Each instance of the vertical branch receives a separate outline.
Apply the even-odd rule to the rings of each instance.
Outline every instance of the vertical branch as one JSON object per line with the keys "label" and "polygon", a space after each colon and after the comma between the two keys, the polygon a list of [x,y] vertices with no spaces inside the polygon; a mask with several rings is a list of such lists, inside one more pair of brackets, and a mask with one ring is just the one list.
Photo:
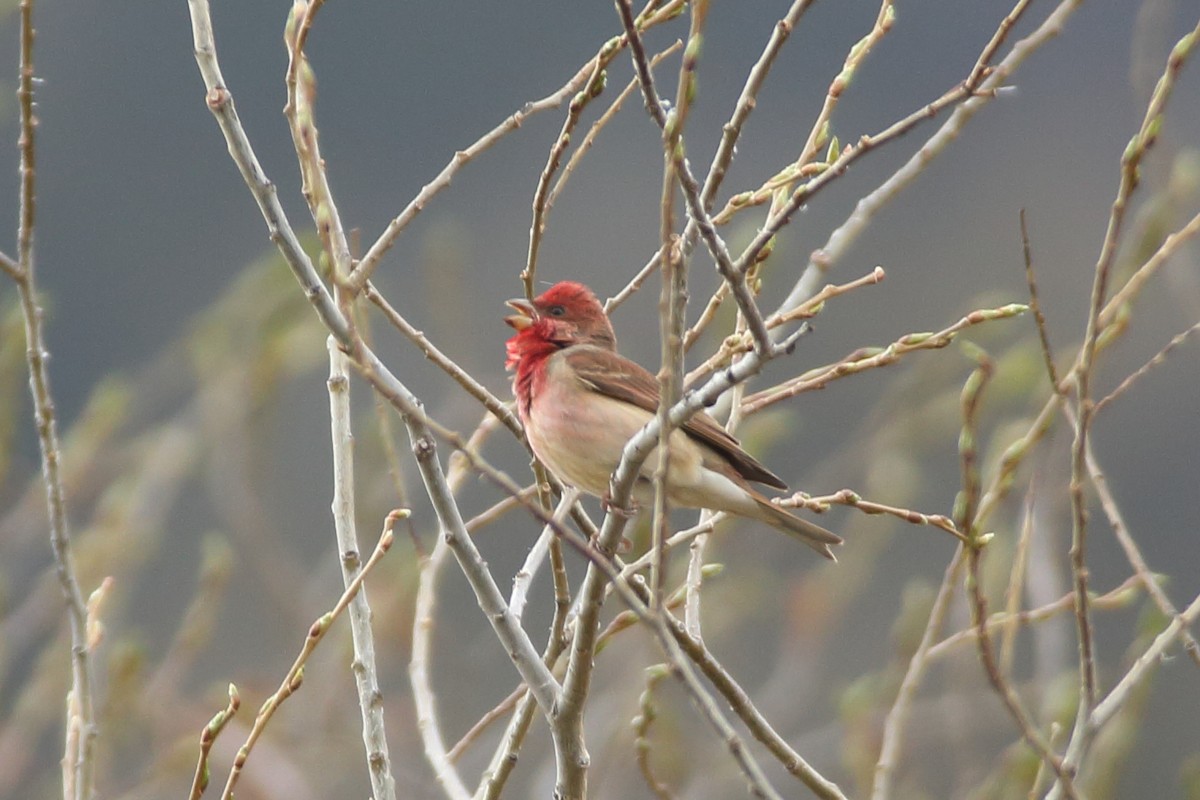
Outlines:
{"label": "vertical branch", "polygon": [[[733,158],[742,128],[757,104],[757,96],[779,53],[800,19],[812,4],[814,0],[795,0],[784,17],[776,24],[759,58],[751,69],[729,120],[722,126],[722,137],[699,194],[703,208],[710,209]],[[610,313],[636,291],[659,263],[657,252],[628,285],[606,303],[605,310]],[[682,235],[684,252],[690,254],[700,230],[696,219],[690,217]],[[710,300],[701,318],[702,322],[713,314],[728,292],[728,284],[723,284]],[[685,348],[694,337],[689,335]]]}
{"label": "vertical branch", "polygon": [[[315,80],[303,49],[317,11],[322,7],[322,0],[295,0],[289,15],[286,37],[290,57],[285,80],[288,100],[284,110],[303,177],[303,191],[334,276],[334,298],[346,322],[352,326],[354,294],[345,287],[351,267],[350,248],[327,177],[315,122]],[[344,585],[348,588],[362,570],[356,531],[353,459],[353,436],[350,418],[349,359],[335,337],[328,337],[330,371],[328,383],[334,474],[333,516]],[[374,800],[390,800],[395,797],[395,786],[390,764],[368,598],[364,590],[354,596],[349,609],[354,655],[352,666],[363,724],[363,739]]]}
{"label": "vertical branch", "polygon": [[675,243],[674,214],[675,177],[668,154],[664,159],[660,212],[662,283],[659,305],[661,367],[658,376],[660,395],[657,411],[660,427],[658,435],[657,457],[658,463],[653,475],[654,493],[650,574],[651,608],[657,610],[661,606],[664,581],[665,540],[669,537],[669,511],[668,491],[670,476],[670,439],[673,432],[667,421],[667,414],[678,396],[682,380],[682,370],[680,364],[681,349],[672,343],[681,316],[680,307],[684,300],[683,287],[684,264]]}
{"label": "vertical branch", "polygon": [[1011,569],[1005,595],[1005,607],[1006,621],[1002,628],[999,658],[999,666],[1004,673],[1011,673],[1016,651],[1016,637],[1019,630],[1019,612],[1021,607],[1029,561],[1030,546],[1035,530],[1036,490],[1040,477],[1035,470],[1034,476],[1030,481],[1023,505],[1021,530],[1014,550]]}
{"label": "vertical branch", "polygon": [[39,302],[35,273],[34,245],[36,217],[36,119],[34,109],[33,0],[20,0],[20,42],[18,88],[19,210],[16,259],[0,258],[0,264],[16,285],[24,326],[27,366],[45,490],[50,543],[59,585],[66,602],[71,644],[71,689],[68,697],[63,768],[63,792],[65,800],[88,800],[92,797],[95,768],[95,742],[97,735],[91,653],[87,633],[87,609],[75,569],[61,468],[61,450],[57,428],[57,420],[48,366],[49,353],[44,338],[44,312]]}
{"label": "vertical branch", "polygon": [[[349,588],[362,570],[355,520],[355,498],[348,358],[339,350],[334,337],[327,338],[330,362],[329,389],[333,463],[334,494],[332,508],[344,587]],[[352,665],[363,723],[362,731],[374,800],[395,800],[395,787],[387,744],[382,695],[379,684],[372,627],[372,615],[365,588],[351,600],[349,610],[354,656]]]}
{"label": "vertical branch", "polygon": [[691,4],[691,27],[680,70],[675,106],[663,124],[664,150],[663,178],[660,205],[660,224],[661,238],[659,260],[662,265],[662,287],[659,305],[661,366],[659,374],[660,400],[657,411],[659,422],[658,465],[654,474],[655,496],[651,572],[651,608],[656,611],[661,608],[664,579],[665,542],[669,535],[670,438],[673,432],[668,422],[669,411],[680,395],[683,383],[682,342],[687,291],[687,267],[679,240],[674,231],[674,202],[678,178],[675,167],[676,157],[682,158],[683,148],[682,138],[696,87],[695,76],[708,4],[704,1]]}
{"label": "vertical branch", "polygon": [[976,441],[978,408],[983,392],[994,371],[994,363],[985,353],[979,351],[974,354],[979,364],[964,385],[961,398],[963,426],[960,438],[960,456],[963,487],[956,502],[955,513],[956,526],[967,533],[969,540],[967,547],[968,567],[967,586],[980,656],[987,677],[1016,724],[1023,738],[1040,759],[1058,775],[1070,797],[1074,797],[1073,777],[1036,727],[1019,696],[999,668],[987,622],[988,616],[986,596],[982,584],[981,563],[983,551],[993,534],[981,532],[975,518],[980,496],[980,482]]}
{"label": "vertical branch", "polygon": [[[681,140],[680,145],[668,151],[691,218],[695,222],[716,264],[718,272],[729,286],[739,308],[745,316],[754,340],[755,348],[761,356],[767,356],[773,346],[764,321],[747,283],[745,272],[735,264],[724,241],[717,232],[716,228],[701,199],[702,188],[692,173]],[[669,119],[658,95],[650,68],[649,61],[631,5],[631,0],[615,0],[618,12],[626,33],[634,66],[643,94],[647,111],[668,139],[672,136],[668,128]],[[685,52],[685,64],[689,57]],[[694,45],[700,46],[698,38]]]}
{"label": "vertical branch", "polygon": [[657,412],[659,423],[659,464],[655,476],[655,516],[653,530],[653,558],[651,566],[651,608],[656,611],[661,609],[664,574],[665,542],[669,535],[669,509],[667,500],[669,481],[671,427],[668,423],[669,411],[681,394],[683,385],[683,341],[687,295],[687,263],[681,240],[674,232],[674,201],[677,183],[681,180],[677,165],[684,161],[683,135],[697,88],[695,74],[703,39],[703,30],[708,10],[708,0],[698,0],[691,4],[691,21],[688,40],[680,67],[675,104],[663,127],[664,145],[663,183],[661,201],[661,240],[659,261],[662,265],[662,288],[659,307],[660,317],[661,367],[659,375],[660,400]]}
{"label": "vertical branch", "polygon": [[27,274],[31,272],[33,260],[33,250],[36,213],[36,183],[35,134],[37,122],[34,113],[34,89],[33,45],[36,33],[33,24],[33,0],[21,0],[19,6],[20,16],[19,72],[17,93],[19,108],[19,126],[18,147],[20,155],[19,172],[19,218],[17,234],[17,260],[20,270]]}
{"label": "vertical branch", "polygon": [[217,58],[208,0],[189,0],[196,62],[207,89],[206,100],[225,137],[230,153],[259,207],[271,237],[300,284],[305,296],[343,351],[350,355],[354,366],[375,391],[395,408],[406,425],[413,456],[439,523],[439,531],[458,560],[479,605],[543,712],[550,717],[561,702],[561,690],[557,681],[541,661],[527,634],[513,619],[491,573],[470,538],[440,462],[429,419],[419,398],[412,393],[362,340],[323,285],[310,258],[303,250],[278,200],[274,187],[263,171],[235,111],[231,91],[226,87]]}
{"label": "vertical branch", "polygon": [[1200,23],[1192,32],[1181,39],[1172,50],[1165,69],[1157,84],[1141,126],[1128,145],[1122,157],[1118,190],[1111,209],[1108,226],[1096,266],[1083,345],[1075,378],[1078,409],[1072,453],[1070,489],[1073,522],[1071,560],[1075,589],[1081,677],[1081,706],[1090,712],[1097,700],[1097,684],[1092,625],[1088,605],[1088,571],[1086,563],[1087,512],[1085,495],[1087,448],[1095,407],[1090,388],[1098,342],[1102,331],[1100,319],[1105,303],[1110,278],[1130,197],[1138,184],[1140,164],[1146,153],[1155,143],[1176,78],[1183,64],[1196,45],[1200,32]]}
{"label": "vertical branch", "polygon": [[1062,391],[1052,349],[1049,340],[1045,316],[1041,307],[1033,265],[1032,253],[1026,220],[1025,208],[1019,211],[1019,219],[1026,279],[1030,298],[1029,306],[1033,314],[1049,379],[1053,390],[1058,394]]}
{"label": "vertical branch", "polygon": [[319,135],[315,120],[316,80],[302,48],[315,15],[323,4],[323,0],[293,0],[285,37],[289,53],[289,63],[285,79],[287,98],[284,114],[288,122],[302,177],[302,189],[324,249],[330,261],[336,301],[347,323],[353,327],[354,321],[351,307],[357,291],[349,287],[348,280],[352,265],[349,245],[329,183],[319,145]]}

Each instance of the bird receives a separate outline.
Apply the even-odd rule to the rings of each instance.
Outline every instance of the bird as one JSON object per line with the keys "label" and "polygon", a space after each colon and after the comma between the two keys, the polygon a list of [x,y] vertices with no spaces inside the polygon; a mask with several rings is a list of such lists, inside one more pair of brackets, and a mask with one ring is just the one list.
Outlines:
{"label": "bird", "polygon": [[[519,416],[534,455],[562,482],[607,501],[610,477],[620,462],[625,443],[656,415],[660,399],[659,382],[647,369],[619,354],[613,326],[594,292],[582,283],[562,280],[532,300],[521,298],[506,301],[516,313],[504,319],[516,332],[506,343],[506,369],[513,372],[513,391]],[[750,484],[755,483],[786,491],[786,484],[750,454],[710,415],[701,410],[671,434],[667,497],[674,507],[704,508],[760,521],[803,542],[825,557],[837,561],[830,546],[843,543],[841,537],[772,503]],[[640,506],[652,501],[655,452],[643,464],[633,491],[634,504]]]}

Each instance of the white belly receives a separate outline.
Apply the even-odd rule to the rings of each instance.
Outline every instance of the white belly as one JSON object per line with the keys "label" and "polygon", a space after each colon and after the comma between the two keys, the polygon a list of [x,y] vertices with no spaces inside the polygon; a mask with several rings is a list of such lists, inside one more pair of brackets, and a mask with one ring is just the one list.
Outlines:
{"label": "white belly", "polygon": [[[618,466],[625,443],[651,419],[652,414],[638,407],[594,392],[577,380],[563,378],[564,360],[552,356],[547,363],[549,375],[540,392],[533,397],[529,417],[525,422],[530,443],[536,455],[559,479],[593,495],[603,497],[608,493],[611,472]],[[700,446],[679,430],[672,435],[671,483],[695,483],[702,459]],[[657,463],[657,454],[653,452],[643,465],[641,475],[650,478]],[[635,493],[635,498],[644,504],[649,498],[644,489]]]}

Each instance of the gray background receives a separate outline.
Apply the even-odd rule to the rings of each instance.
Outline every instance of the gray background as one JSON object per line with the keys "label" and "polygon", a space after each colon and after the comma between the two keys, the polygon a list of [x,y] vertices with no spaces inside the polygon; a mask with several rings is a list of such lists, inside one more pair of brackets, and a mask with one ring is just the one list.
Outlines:
{"label": "gray background", "polygon": [[[98,381],[111,374],[140,374],[248,264],[269,252],[262,222],[203,101],[184,1],[45,2],[38,7],[38,265],[51,310],[47,329],[61,420],[68,429]],[[1194,24],[1194,2],[1086,3],[1061,36],[1020,69],[1014,93],[991,104],[913,186],[887,208],[838,266],[834,278],[849,279],[882,264],[889,280],[830,307],[786,371],[827,362],[860,345],[885,343],[909,331],[944,327],[972,308],[1025,299],[1017,210],[1027,209],[1053,343],[1064,351],[1081,337],[1091,276],[1117,181],[1117,165],[1169,46]],[[619,24],[610,3],[378,3],[330,4],[317,20],[308,49],[319,79],[318,125],[343,220],[368,243],[449,158],[522,104],[556,90]],[[562,115],[540,114],[464,171],[385,258],[377,283],[413,321],[503,397],[509,391],[502,367],[502,299],[519,294],[533,190]],[[1153,568],[1169,574],[1177,603],[1200,591],[1197,390],[1200,350],[1191,342],[1102,420],[1095,437],[1111,483]],[[657,247],[658,136],[634,97],[587,158],[554,210],[540,259],[540,279],[585,279],[604,297],[616,292]],[[899,3],[896,28],[873,53],[837,111],[833,129],[847,143],[934,99],[963,78],[1006,7],[988,2]],[[788,482],[815,492],[864,484],[871,452],[851,451],[890,425],[875,401],[889,389],[923,405],[922,380],[948,392],[967,374],[967,361],[950,352],[917,357],[945,361],[932,376],[909,365],[844,383],[789,404],[788,438],[765,458]],[[871,26],[877,4],[827,0],[813,8],[779,60],[743,137],[725,192],[756,186],[803,143],[810,120],[847,48]],[[306,219],[284,118],[283,3],[217,2],[213,10],[223,71],[260,158],[298,228]],[[320,364],[295,383],[269,422],[275,447],[263,490],[301,558],[319,577],[314,610],[332,596],[329,532],[324,374]],[[888,557],[855,610],[850,632],[831,644],[827,673],[857,673],[886,657],[888,629],[904,586],[915,575],[936,581],[952,549],[948,538],[871,521],[855,529],[863,536],[892,536]],[[694,165],[705,165],[745,76],[784,3],[714,2],[688,143]],[[785,229],[765,291],[782,297],[805,260],[860,197],[904,161],[940,120],[862,160]],[[1099,383],[1102,393],[1198,317],[1200,294],[1193,249],[1156,280],[1127,340],[1104,358]],[[213,523],[203,501],[184,497],[126,624],[147,630],[151,650],[162,645],[186,601],[171,583],[192,574],[197,534]],[[1196,670],[1183,658],[1169,662],[1133,763],[1138,786],[1169,776],[1198,740]],[[442,421],[469,430],[479,415],[416,351],[380,328],[378,349]],[[1148,188],[1162,188],[1178,153],[1199,143],[1200,76],[1190,63],[1177,89],[1162,140],[1145,167]],[[920,509],[948,513],[956,489],[953,419],[908,466],[925,482]],[[650,366],[657,361],[656,283],[614,316],[624,352]],[[0,141],[15,142],[15,14],[0,27],[0,64],[9,64],[0,112]],[[278,675],[279,661],[253,651],[209,655],[195,684],[226,681],[253,662]],[[483,545],[494,568],[511,572],[533,533],[514,520],[509,541],[493,533]],[[1124,566],[1097,517],[1095,581],[1104,588],[1125,575]],[[16,155],[8,148],[8,181],[0,184],[0,219],[15,220]],[[692,315],[717,278],[700,256],[693,263]],[[1127,639],[1128,615],[1100,637],[1112,665]],[[36,442],[27,432],[17,436],[18,473],[36,471]],[[520,454],[507,442],[495,445],[494,458],[523,477]],[[608,98],[632,76],[624,54],[610,70]],[[384,665],[389,691],[404,694],[404,664]],[[257,626],[229,620],[229,642],[253,641]],[[753,685],[765,677],[746,654],[729,656]],[[769,562],[777,544],[757,530],[746,539]],[[648,37],[657,48],[684,34],[678,23]],[[416,525],[429,542],[429,509],[417,502]],[[482,686],[496,679],[445,657]],[[502,673],[489,696],[507,692],[514,676]],[[729,236],[744,239],[754,222],[747,217]],[[469,512],[491,501],[486,490],[467,503]],[[453,602],[470,603],[455,577]],[[721,551],[737,575],[737,549]],[[1011,324],[1025,337],[1033,330],[1026,319]],[[475,645],[494,657],[485,633]],[[842,560],[856,559],[853,539]]]}

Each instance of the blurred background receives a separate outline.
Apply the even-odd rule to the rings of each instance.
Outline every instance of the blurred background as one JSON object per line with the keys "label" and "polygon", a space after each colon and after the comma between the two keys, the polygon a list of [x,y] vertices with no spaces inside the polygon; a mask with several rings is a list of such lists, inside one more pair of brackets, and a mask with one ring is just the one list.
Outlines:
{"label": "blurred background", "polygon": [[[289,667],[309,625],[342,591],[331,524],[325,336],[275,252],[205,103],[184,2],[44,3],[37,5],[38,201],[37,256],[82,585],[115,578],[100,656],[102,797],[180,797],[190,782],[198,733],[235,681],[247,703],[216,751],[214,769],[224,771],[256,708]],[[1065,359],[1076,352],[1120,162],[1172,45],[1197,23],[1192,2],[1087,3],[918,179],[883,210],[828,277],[842,283],[883,265],[887,281],[831,302],[791,359],[771,367],[755,388],[915,331],[942,329],[974,309],[1027,300],[1017,211],[1024,207],[1052,345]],[[621,25],[609,3],[330,3],[309,38],[322,147],[343,220],[365,247],[449,159],[517,109],[560,88]],[[725,569],[706,589],[706,640],[798,750],[854,797],[868,788],[881,725],[955,542],[936,530],[834,509],[821,522],[848,538],[832,567],[758,526],[723,527],[710,553]],[[410,321],[503,398],[504,298],[520,295],[534,189],[565,112],[559,108],[533,117],[461,172],[388,253],[375,282]],[[958,485],[958,393],[973,364],[954,345],[802,395],[746,422],[742,439],[794,488],[822,495],[848,486],[882,503],[949,515]],[[0,284],[0,799],[55,794],[68,652],[57,585],[52,575],[15,292]],[[1200,592],[1200,349],[1191,339],[1098,419],[1094,444],[1129,526],[1180,607]],[[585,280],[604,298],[618,292],[657,249],[661,142],[636,93],[600,137],[552,209],[537,277]],[[1033,769],[967,644],[937,663],[919,696],[898,775],[901,797],[1023,796],[980,789]],[[898,3],[896,25],[871,54],[839,104],[832,129],[847,144],[940,97],[965,77],[1008,7],[993,2]],[[345,629],[337,630],[251,760],[239,797],[365,796],[367,791]],[[720,197],[758,186],[798,154],[845,52],[872,27],[878,3],[828,0],[810,9],[773,67]],[[1089,775],[1089,797],[1200,797],[1200,670],[1181,655],[1163,663],[1127,722],[1102,746],[1113,773]],[[311,231],[283,109],[287,3],[217,3],[212,8],[223,72],[262,164],[298,230]],[[1118,281],[1200,208],[1200,67],[1186,65],[1130,214]],[[517,677],[453,564],[442,575],[433,665],[449,742],[517,686]],[[417,553],[406,535],[370,581],[393,762],[404,797],[441,796],[421,752],[407,676]],[[988,565],[1000,598],[1030,479],[1037,527],[1027,606],[1043,605],[1069,591],[1068,431],[1060,425],[1024,467],[1013,495],[993,520],[998,540]],[[705,169],[749,70],[786,2],[713,2],[686,144],[695,170]],[[635,629],[601,655],[588,725],[595,797],[651,796],[631,765],[631,720],[658,649]],[[763,307],[774,308],[854,204],[913,154],[945,115],[860,160],[784,229],[763,279]],[[1029,315],[968,331],[999,363],[979,418],[985,477],[1049,394]],[[1128,334],[1102,358],[1095,393],[1102,395],[1200,317],[1200,277],[1194,245],[1164,268],[1134,309]],[[381,434],[367,387],[355,382],[361,538],[371,543],[388,508],[412,504],[411,534],[428,551],[436,532],[415,471],[390,476],[383,441],[408,453],[401,425]],[[677,687],[661,684],[659,733],[691,744],[655,751],[663,778],[687,798],[742,796],[740,780]],[[1021,634],[1015,677],[1040,719],[1071,718],[1074,622],[1062,614]],[[378,352],[439,421],[467,434],[482,410],[382,320],[373,330]],[[1160,625],[1140,595],[1097,616],[1102,685],[1109,688]],[[0,141],[10,142],[0,215],[16,229],[16,3],[8,0],[1,20]],[[657,278],[613,315],[623,353],[654,369],[658,362]],[[476,537],[501,586],[507,587],[539,529],[515,513]],[[548,797],[554,764],[537,723],[509,795]],[[1090,551],[1093,588],[1105,593],[1130,573],[1097,508]],[[525,453],[503,432],[484,451],[522,483],[530,479]],[[691,265],[691,320],[719,279],[699,249]],[[532,594],[527,627],[540,643],[553,605],[544,575]],[[633,75],[622,53],[579,135]],[[470,479],[460,496],[467,517],[500,499],[489,485]],[[469,783],[488,761],[499,727],[460,762]],[[748,241],[763,216],[750,211],[724,231],[734,245]],[[646,37],[656,51],[687,34],[681,19]],[[1052,7],[1038,2],[1008,40],[1027,35]],[[731,321],[725,317],[688,363],[714,350]],[[675,57],[659,69],[673,92]],[[950,627],[969,622],[961,601]]]}

